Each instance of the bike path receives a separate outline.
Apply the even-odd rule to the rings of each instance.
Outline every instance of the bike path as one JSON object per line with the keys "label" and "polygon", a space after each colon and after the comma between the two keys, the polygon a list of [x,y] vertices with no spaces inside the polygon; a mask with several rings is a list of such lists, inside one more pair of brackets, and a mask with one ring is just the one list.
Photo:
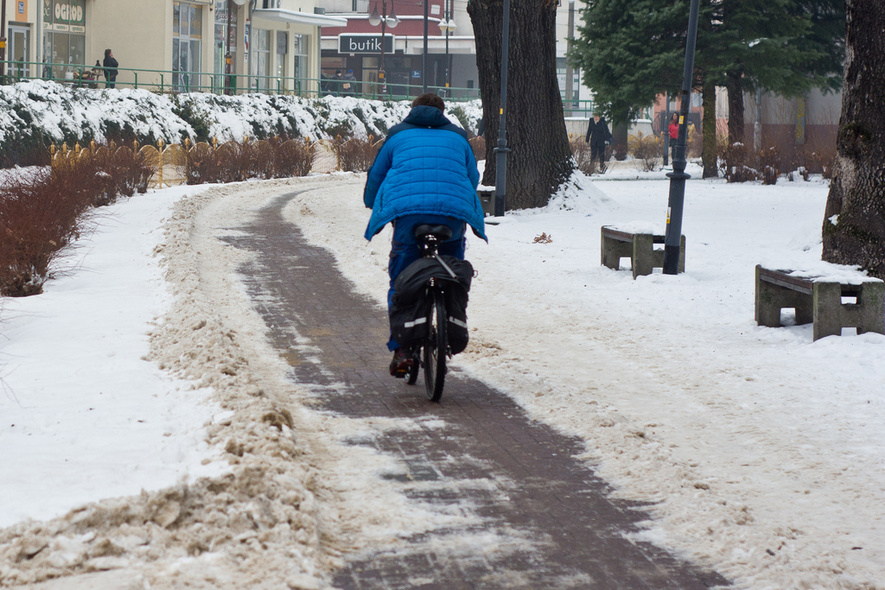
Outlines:
{"label": "bike path", "polygon": [[[698,568],[651,544],[624,536],[642,529],[638,524],[650,518],[640,505],[610,498],[611,489],[582,461],[573,458],[585,451],[579,438],[565,436],[529,418],[508,396],[458,372],[456,365],[448,375],[441,405],[427,401],[422,376],[414,387],[388,375],[387,322],[385,311],[355,290],[340,273],[330,252],[306,242],[297,228],[283,220],[282,209],[298,192],[277,198],[241,229],[245,237],[228,238],[230,243],[255,253],[254,261],[240,269],[251,298],[269,328],[270,341],[290,360],[295,381],[315,391],[322,409],[355,418],[410,418],[419,422],[434,418],[432,427],[394,431],[369,441],[355,441],[395,458],[401,470],[382,477],[401,484],[404,495],[439,506],[441,511],[470,511],[475,524],[433,531],[392,549],[371,550],[344,556],[344,566],[333,578],[335,589],[557,589],[561,588],[694,589],[729,585],[721,575]],[[480,538],[488,532],[510,541],[484,552],[458,540]],[[291,356],[304,341],[295,342],[295,333],[308,338],[316,354],[314,359]]]}

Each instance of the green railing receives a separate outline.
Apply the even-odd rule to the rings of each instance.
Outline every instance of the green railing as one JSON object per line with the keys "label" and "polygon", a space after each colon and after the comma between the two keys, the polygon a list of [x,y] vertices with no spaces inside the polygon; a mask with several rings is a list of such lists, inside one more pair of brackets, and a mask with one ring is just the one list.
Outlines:
{"label": "green railing", "polygon": [[[139,88],[162,93],[208,92],[218,94],[238,94],[254,92],[269,94],[292,94],[314,98],[327,95],[349,96],[385,100],[400,100],[412,98],[423,92],[423,86],[419,84],[388,84],[385,88],[381,83],[358,81],[354,83],[355,89],[345,92],[342,87],[342,81],[335,79],[302,78],[207,72],[186,72],[118,67],[118,75],[114,83],[116,88]],[[104,68],[85,64],[73,64],[15,61],[4,61],[3,65],[5,74],[0,82],[6,84],[31,79],[44,79],[79,88],[108,88],[109,84],[104,77]],[[443,86],[429,86],[427,91],[436,92],[452,101],[467,101],[479,98],[479,90],[474,88],[447,88]]]}
{"label": "green railing", "polygon": [[[218,94],[234,94],[253,93],[298,95],[310,98],[332,95],[395,101],[412,99],[423,92],[423,84],[402,84],[388,83],[386,87],[377,82],[355,81],[352,91],[343,91],[343,80],[331,78],[302,78],[237,74],[228,75],[211,72],[182,72],[119,67],[115,88],[139,88],[161,93],[204,92]],[[108,88],[103,68],[84,64],[63,64],[16,61],[3,61],[5,75],[0,82],[7,84],[29,79],[41,78],[77,88]],[[480,98],[479,89],[437,86],[428,86],[428,91],[435,92],[452,102],[468,101]],[[568,119],[590,119],[594,107],[593,100],[563,101],[564,116]]]}

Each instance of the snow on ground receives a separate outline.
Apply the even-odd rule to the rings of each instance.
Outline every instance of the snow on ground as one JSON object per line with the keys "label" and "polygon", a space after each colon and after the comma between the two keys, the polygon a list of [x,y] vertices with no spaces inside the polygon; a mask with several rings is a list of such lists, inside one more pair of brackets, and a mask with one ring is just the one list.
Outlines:
{"label": "snow on ground", "polygon": [[26,518],[56,516],[98,497],[137,494],[144,487],[161,487],[176,483],[180,477],[216,474],[220,469],[213,463],[201,464],[218,454],[207,447],[203,425],[219,409],[203,402],[206,394],[194,395],[187,382],[172,378],[144,358],[149,352],[148,328],[169,307],[170,297],[158,260],[151,254],[162,238],[161,221],[185,190],[178,188],[100,209],[96,218],[97,230],[81,241],[64,262],[73,268],[47,284],[45,294],[36,297],[3,299],[0,314],[0,378],[3,382],[0,397],[0,447],[6,450],[0,466],[0,526],[7,526]]}
{"label": "snow on ground", "polygon": [[[885,577],[881,556],[885,550],[883,453],[878,442],[885,416],[885,337],[875,334],[829,337],[813,343],[810,325],[763,329],[754,323],[754,266],[762,262],[782,267],[818,264],[820,257],[820,228],[828,188],[825,182],[779,182],[775,187],[700,179],[700,170],[692,166],[685,196],[686,273],[674,277],[657,273],[633,281],[631,273],[600,266],[600,225],[665,224],[669,184],[663,173],[645,174],[622,168],[569,189],[544,210],[515,212],[488,230],[490,243],[469,239],[467,255],[478,271],[468,309],[473,341],[467,353],[455,359],[461,367],[511,393],[533,416],[587,439],[586,459],[627,498],[656,503],[645,537],[699,559],[751,588],[877,587]],[[346,274],[366,293],[383,300],[388,233],[361,247],[359,237],[368,217],[357,192],[305,196],[295,219],[310,238],[333,250]],[[543,233],[552,239],[548,244],[534,240]]]}
{"label": "snow on ground", "polygon": [[[12,526],[0,532],[0,584],[106,569],[107,588],[120,572],[154,587],[310,587],[323,577],[341,551],[396,542],[397,535],[429,526],[426,507],[405,503],[375,477],[386,459],[354,447],[340,448],[340,437],[415,426],[401,423],[345,421],[311,411],[307,394],[285,379],[285,364],[263,339],[263,328],[234,272],[245,255],[219,241],[271,197],[305,187],[285,212],[311,240],[330,248],[357,289],[384,301],[389,232],[366,244],[362,236],[369,212],[362,207],[360,176],[336,176],[157,191],[115,205],[79,249],[71,273],[48,284],[45,295],[1,302],[0,372],[6,384],[0,399],[0,523]],[[535,417],[587,440],[586,460],[626,498],[652,502],[653,519],[642,536],[699,560],[749,588],[876,588],[884,578],[883,453],[877,443],[884,419],[885,337],[873,334],[830,337],[812,343],[811,327],[759,328],[754,323],[754,264],[811,265],[820,259],[820,230],[827,187],[822,181],[760,185],[701,180],[693,167],[685,201],[686,273],[640,277],[599,266],[600,225],[664,225],[669,184],[663,174],[622,169],[578,182],[542,210],[511,213],[489,229],[490,243],[471,237],[466,253],[477,269],[469,311],[473,342],[456,364],[510,393]],[[248,536],[257,521],[265,534]]]}
{"label": "snow on ground", "polygon": [[[244,589],[319,588],[344,553],[402,543],[405,536],[473,521],[467,510],[447,513],[422,502],[412,502],[376,475],[398,470],[392,459],[367,448],[348,446],[341,439],[383,435],[388,429],[433,428],[427,421],[352,420],[310,411],[311,396],[287,378],[288,366],[264,338],[265,329],[236,273],[249,254],[222,241],[270,199],[304,186],[341,187],[337,175],[314,178],[171,189],[133,198],[107,211],[92,239],[81,242],[82,262],[71,274],[78,282],[51,281],[42,296],[6,301],[4,331],[11,329],[0,350],[6,361],[6,396],[0,402],[0,445],[13,468],[0,479],[0,519],[10,527],[0,530],[0,586],[35,584],[42,590],[149,588],[156,590],[186,587]],[[134,441],[130,429],[105,427],[91,416],[109,416],[121,423],[163,420]],[[67,323],[76,323],[76,336],[62,352],[48,346],[21,348],[35,338],[54,344],[68,339]],[[108,329],[122,331],[111,351],[92,346]],[[96,375],[84,393],[70,384],[67,374]],[[128,313],[117,313],[120,298],[130,299]],[[75,415],[55,405],[78,403]],[[70,464],[61,480],[53,467]],[[96,318],[111,313],[114,326]],[[358,186],[350,174],[340,176]],[[46,301],[58,303],[46,312]]]}

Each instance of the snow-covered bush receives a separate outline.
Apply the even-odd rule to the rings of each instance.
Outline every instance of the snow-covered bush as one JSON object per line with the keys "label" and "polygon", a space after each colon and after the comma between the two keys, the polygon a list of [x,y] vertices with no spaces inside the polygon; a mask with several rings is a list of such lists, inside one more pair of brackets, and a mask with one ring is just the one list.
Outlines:
{"label": "snow-covered bush", "polygon": [[[60,143],[85,145],[94,140],[100,144],[138,142],[142,144],[172,143],[209,141],[214,138],[220,143],[276,137],[318,139],[383,137],[389,128],[403,120],[410,110],[410,101],[393,102],[332,96],[314,99],[290,95],[249,94],[232,96],[201,93],[166,95],[139,89],[97,89],[75,88],[45,80],[31,80],[8,86],[0,86],[0,166],[47,163],[49,146]],[[448,114],[453,123],[466,127],[475,126],[482,117],[481,102],[474,101],[466,103],[448,103]]]}
{"label": "snow-covered bush", "polygon": [[111,204],[121,195],[131,196],[136,191],[145,192],[148,178],[154,171],[140,154],[125,146],[119,148],[113,145],[78,151],[55,154],[51,167],[36,168],[28,174],[7,176],[0,188],[0,296],[28,296],[42,292],[43,284],[50,278],[53,265],[70,243],[78,237],[88,219],[88,212],[94,207]]}

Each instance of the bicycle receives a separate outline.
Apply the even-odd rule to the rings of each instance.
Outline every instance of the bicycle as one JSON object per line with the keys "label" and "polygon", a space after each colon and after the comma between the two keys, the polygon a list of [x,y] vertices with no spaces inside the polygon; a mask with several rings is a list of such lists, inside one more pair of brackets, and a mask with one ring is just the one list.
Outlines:
{"label": "bicycle", "polygon": [[463,279],[438,253],[439,245],[452,237],[452,230],[444,225],[433,225],[421,224],[414,229],[414,234],[423,259],[433,259],[439,264],[433,268],[424,284],[423,305],[423,315],[414,319],[414,325],[424,324],[425,328],[423,339],[413,350],[415,360],[406,375],[406,381],[410,386],[416,383],[419,372],[423,367],[425,386],[428,398],[434,402],[438,402],[442,396],[447,370],[447,361],[453,354],[448,327],[449,322],[458,323],[466,332],[466,324],[447,313],[446,294],[447,289],[461,288]]}

